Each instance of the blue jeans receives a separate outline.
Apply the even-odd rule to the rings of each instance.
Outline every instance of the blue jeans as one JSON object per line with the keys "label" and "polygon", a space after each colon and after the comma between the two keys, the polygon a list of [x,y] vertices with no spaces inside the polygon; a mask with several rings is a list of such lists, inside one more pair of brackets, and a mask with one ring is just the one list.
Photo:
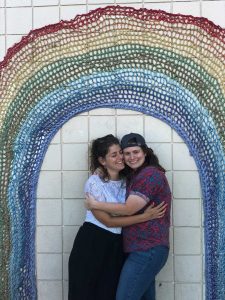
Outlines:
{"label": "blue jeans", "polygon": [[139,251],[130,253],[124,264],[120,277],[119,284],[117,289],[116,300],[155,300],[155,277],[166,263],[168,257],[169,249],[165,246],[157,246],[145,251]]}

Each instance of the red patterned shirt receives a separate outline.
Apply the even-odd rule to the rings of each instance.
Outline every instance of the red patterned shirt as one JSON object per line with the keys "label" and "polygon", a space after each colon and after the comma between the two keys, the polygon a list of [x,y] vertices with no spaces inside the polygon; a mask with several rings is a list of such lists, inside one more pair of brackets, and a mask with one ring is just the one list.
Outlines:
{"label": "red patterned shirt", "polygon": [[135,214],[141,214],[145,208],[153,202],[157,205],[164,201],[168,204],[164,217],[133,225],[125,227],[123,228],[124,252],[144,251],[156,246],[160,245],[164,245],[169,247],[169,237],[170,215],[171,197],[171,193],[169,185],[167,180],[165,174],[156,167],[149,166],[142,169],[133,179],[127,188],[126,200],[129,195],[137,195],[143,198],[146,202],[146,207]]}

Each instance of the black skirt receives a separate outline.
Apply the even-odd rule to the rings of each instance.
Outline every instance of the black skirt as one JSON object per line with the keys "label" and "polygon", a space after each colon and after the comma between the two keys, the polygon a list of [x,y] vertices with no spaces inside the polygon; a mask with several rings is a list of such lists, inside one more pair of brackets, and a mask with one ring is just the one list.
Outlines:
{"label": "black skirt", "polygon": [[85,222],[80,228],[75,239],[74,244],[69,259],[69,300],[115,300],[117,285],[124,260],[124,256],[122,246],[122,236],[119,234],[114,234],[91,223]]}

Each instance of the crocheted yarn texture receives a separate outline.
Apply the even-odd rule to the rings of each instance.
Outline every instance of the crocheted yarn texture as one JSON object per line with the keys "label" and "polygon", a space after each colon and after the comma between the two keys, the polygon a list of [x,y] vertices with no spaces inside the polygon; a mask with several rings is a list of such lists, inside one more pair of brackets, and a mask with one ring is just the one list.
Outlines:
{"label": "crocheted yarn texture", "polygon": [[1,147],[0,164],[1,171],[0,198],[0,268],[1,272],[0,289],[0,299],[36,299],[35,256],[35,212],[37,183],[41,165],[51,139],[63,124],[76,114],[99,107],[121,108],[135,110],[159,118],[174,128],[185,141],[196,162],[199,171],[204,202],[206,300],[225,300],[225,188],[225,130],[225,30],[204,18],[171,14],[161,11],[114,6],[110,6],[103,9],[98,9],[87,14],[78,16],[73,20],[60,22],[31,32],[12,48],[8,52],[4,60],[0,65],[0,92],[1,96],[0,125],[0,143]]}

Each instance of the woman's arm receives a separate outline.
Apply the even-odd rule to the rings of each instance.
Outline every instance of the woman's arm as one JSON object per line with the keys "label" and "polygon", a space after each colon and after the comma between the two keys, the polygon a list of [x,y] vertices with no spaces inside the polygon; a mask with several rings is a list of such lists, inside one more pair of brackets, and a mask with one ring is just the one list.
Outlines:
{"label": "woman's arm", "polygon": [[100,202],[96,200],[95,199],[92,195],[88,194],[86,194],[86,200],[85,202],[87,209],[93,210],[92,209],[104,211],[112,214],[125,215],[132,215],[141,209],[146,205],[146,201],[141,197],[136,195],[131,195],[129,196],[124,204],[113,203],[107,202]]}
{"label": "woman's arm", "polygon": [[153,204],[148,207],[144,212],[144,213],[133,216],[112,216],[107,213],[103,211],[97,210],[91,210],[94,215],[96,219],[108,227],[124,227],[135,224],[144,222],[153,219],[160,218],[164,216],[166,210],[167,204],[162,203],[155,207],[154,208]]}

